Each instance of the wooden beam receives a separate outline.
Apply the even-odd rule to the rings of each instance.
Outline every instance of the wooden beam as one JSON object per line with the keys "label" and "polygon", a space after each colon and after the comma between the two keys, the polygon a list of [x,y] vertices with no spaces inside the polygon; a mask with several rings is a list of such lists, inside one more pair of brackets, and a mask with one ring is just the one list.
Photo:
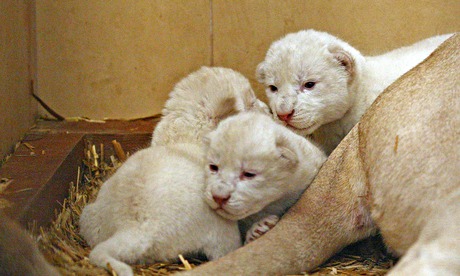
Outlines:
{"label": "wooden beam", "polygon": [[140,149],[150,145],[152,131],[157,120],[137,121],[112,121],[104,123],[41,121],[28,133],[14,153],[0,169],[0,178],[12,179],[11,183],[1,197],[7,200],[12,205],[4,210],[7,215],[18,221],[25,227],[34,222],[38,226],[46,226],[54,217],[54,210],[60,208],[64,198],[68,196],[69,184],[76,181],[78,167],[83,163],[85,143],[92,143],[98,146],[103,143],[106,158],[115,153],[111,141],[116,140],[120,143],[126,153],[131,154]]}

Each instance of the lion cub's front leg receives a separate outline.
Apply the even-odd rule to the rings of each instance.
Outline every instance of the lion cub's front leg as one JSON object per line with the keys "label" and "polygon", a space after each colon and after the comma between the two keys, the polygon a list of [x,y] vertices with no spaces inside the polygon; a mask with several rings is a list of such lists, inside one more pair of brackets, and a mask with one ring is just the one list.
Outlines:
{"label": "lion cub's front leg", "polygon": [[275,226],[278,222],[280,218],[278,216],[274,215],[270,215],[266,217],[265,217],[252,225],[251,228],[247,231],[245,240],[245,244],[246,244],[253,241],[257,239],[263,235]]}

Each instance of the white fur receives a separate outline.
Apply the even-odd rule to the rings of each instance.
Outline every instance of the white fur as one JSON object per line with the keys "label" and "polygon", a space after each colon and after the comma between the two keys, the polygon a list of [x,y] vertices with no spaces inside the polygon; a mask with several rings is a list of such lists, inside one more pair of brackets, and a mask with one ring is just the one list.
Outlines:
{"label": "white fur", "polygon": [[81,234],[93,249],[89,256],[91,261],[97,265],[107,268],[107,262],[120,275],[133,275],[132,269],[127,263],[162,261],[175,260],[179,254],[202,252],[210,259],[216,259],[241,246],[241,239],[237,222],[225,219],[218,215],[203,201],[205,160],[201,136],[213,129],[219,120],[235,112],[253,109],[263,109],[264,105],[257,100],[245,77],[229,69],[204,67],[182,80],[171,93],[164,112],[164,117],[154,132],[153,145],[134,154],[120,167],[118,171],[103,184],[95,201],[84,208],[80,220]]}
{"label": "white fur", "polygon": [[245,244],[246,244],[255,240],[259,238],[273,228],[278,222],[280,218],[278,215],[268,215],[252,225],[245,235]]}
{"label": "white fur", "polygon": [[[216,130],[207,135],[207,158],[209,165],[206,175],[206,185],[205,198],[207,203],[223,217],[234,220],[241,220],[240,225],[244,234],[255,223],[271,215],[281,216],[287,209],[295,203],[301,194],[309,185],[326,159],[325,154],[316,146],[306,139],[272,120],[268,115],[251,112],[244,112],[228,118],[220,123]],[[227,202],[221,206],[212,198],[215,197],[228,198]],[[253,173],[254,177],[245,177],[244,172]],[[217,171],[211,166],[218,166]]]}
{"label": "white fur", "polygon": [[[273,115],[278,120],[278,114],[293,114],[287,124],[289,128],[304,136],[311,135],[312,139],[320,144],[328,155],[358,121],[364,112],[384,89],[399,77],[426,58],[434,49],[451,35],[442,35],[429,38],[409,46],[400,48],[379,56],[370,57],[364,56],[357,50],[345,42],[327,33],[310,30],[306,30],[290,34],[272,44],[267,53],[264,61],[258,65],[256,73],[259,81],[267,86],[266,92]],[[303,86],[308,82],[315,82],[314,86],[310,89]],[[278,91],[271,91],[270,86],[275,86]]]}
{"label": "white fur", "polygon": [[201,144],[203,135],[214,129],[219,121],[225,117],[234,113],[251,110],[265,112],[269,112],[267,105],[256,98],[248,80],[241,74],[228,68],[214,67],[202,67],[201,69],[189,75],[189,77],[177,83],[170,95],[162,112],[162,119],[155,128],[153,134],[152,145],[159,144],[163,145],[168,144],[174,144],[180,142],[193,142]]}
{"label": "white fur", "polygon": [[137,152],[102,186],[96,201],[85,208],[80,219],[81,234],[93,249],[90,255],[90,260],[97,265],[105,267],[108,262],[119,275],[132,275],[131,268],[122,262],[133,263],[143,261],[166,261],[176,259],[178,255],[202,251],[211,259],[220,257],[240,246],[240,237],[237,225],[216,215],[202,199],[204,177],[202,171],[202,148],[193,144],[177,144],[166,146],[155,146]]}

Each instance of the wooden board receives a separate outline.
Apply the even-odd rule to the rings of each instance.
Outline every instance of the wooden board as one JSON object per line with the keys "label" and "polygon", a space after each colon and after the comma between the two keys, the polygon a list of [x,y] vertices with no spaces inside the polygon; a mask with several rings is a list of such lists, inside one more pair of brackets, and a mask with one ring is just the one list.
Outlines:
{"label": "wooden board", "polygon": [[[175,83],[185,76],[203,65],[209,65],[211,55],[209,30],[210,26],[209,0],[168,0],[106,1],[64,1],[44,0],[35,2],[36,17],[37,77],[38,83],[36,93],[59,114],[65,117],[84,116],[96,119],[108,118],[121,119],[144,117],[160,113]],[[45,117],[47,112],[41,112]]]}
{"label": "wooden board", "polygon": [[131,154],[140,149],[150,145],[152,130],[159,119],[151,119],[147,120],[127,121],[109,121],[105,123],[39,121],[36,126],[28,132],[14,153],[0,169],[0,178],[5,178],[13,180],[2,196],[12,205],[5,209],[5,213],[26,227],[35,222],[37,227],[47,225],[54,217],[54,210],[60,207],[64,198],[68,196],[69,183],[76,181],[78,168],[83,159],[85,143],[90,142],[96,145],[103,144],[107,157],[114,154],[111,141],[116,140],[121,144],[125,152]]}

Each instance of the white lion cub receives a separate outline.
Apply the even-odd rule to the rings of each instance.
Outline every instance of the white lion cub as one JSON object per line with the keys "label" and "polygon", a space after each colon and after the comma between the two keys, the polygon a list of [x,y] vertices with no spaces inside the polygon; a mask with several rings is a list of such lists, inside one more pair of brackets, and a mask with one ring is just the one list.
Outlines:
{"label": "white lion cub", "polygon": [[384,89],[399,77],[426,58],[432,51],[451,35],[442,35],[429,38],[409,46],[397,49],[382,55],[370,57],[364,56],[357,50],[345,42],[327,33],[310,30],[306,30],[295,33],[289,34],[271,45],[263,62],[258,65],[256,72],[258,80],[265,85],[270,107],[276,119],[283,121],[289,128],[304,136],[311,135],[313,140],[319,143],[328,155],[331,152],[358,121],[364,112]]}
{"label": "white lion cub", "polygon": [[214,128],[218,121],[231,114],[239,111],[264,109],[264,104],[257,100],[246,78],[231,69],[203,67],[178,83],[170,95],[165,107],[162,120],[153,134],[153,145],[134,154],[103,185],[94,203],[89,204],[84,208],[80,220],[81,234],[93,249],[89,256],[92,263],[107,268],[109,263],[119,276],[134,275],[128,263],[176,260],[178,254],[202,252],[210,259],[216,259],[241,246],[241,239],[237,222],[225,219],[214,212],[203,200],[206,161],[201,137]]}
{"label": "white lion cub", "polygon": [[270,229],[284,212],[297,201],[303,191],[308,187],[326,159],[326,155],[315,145],[308,140],[272,120],[270,116],[261,113],[245,112],[228,118],[220,123],[217,129],[208,134],[205,138],[207,149],[207,162],[209,163],[206,175],[206,185],[205,198],[208,204],[221,216],[233,220],[241,220],[240,225],[242,232],[246,233],[246,242],[250,242]]}
{"label": "white lion cub", "polygon": [[159,145],[176,144],[182,142],[202,143],[203,135],[213,130],[222,119],[234,113],[251,110],[269,113],[268,105],[257,99],[248,80],[242,75],[228,68],[216,67],[203,67],[185,80],[178,83],[172,92],[162,111],[162,119],[155,128],[153,134],[152,145]]}

